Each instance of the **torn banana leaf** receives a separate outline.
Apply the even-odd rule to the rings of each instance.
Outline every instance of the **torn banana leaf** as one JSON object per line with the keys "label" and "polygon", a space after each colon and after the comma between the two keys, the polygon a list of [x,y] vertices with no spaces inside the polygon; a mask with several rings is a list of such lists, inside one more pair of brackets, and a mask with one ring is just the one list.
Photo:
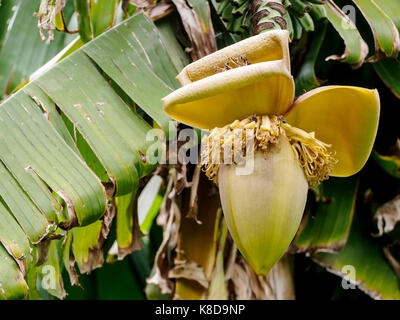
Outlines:
{"label": "torn banana leaf", "polygon": [[338,253],[318,253],[311,258],[329,271],[344,278],[347,285],[353,284],[373,298],[378,299],[400,300],[400,294],[399,279],[384,255],[382,248],[376,240],[372,239],[370,235],[362,227],[362,222],[361,217],[356,217],[353,223],[348,241],[342,250]]}
{"label": "torn banana leaf", "polygon": [[359,179],[357,175],[349,178],[336,178],[332,177],[328,180],[323,182],[319,188],[320,198],[318,202],[308,211],[304,217],[295,239],[292,244],[292,249],[297,252],[310,252],[327,251],[331,252],[338,251],[344,246],[348,238],[353,218]]}
{"label": "torn banana leaf", "polygon": [[0,20],[2,21],[0,29],[0,100],[6,95],[8,95],[22,82],[28,79],[31,73],[40,67],[64,47],[65,33],[56,33],[54,40],[49,43],[42,40],[39,35],[39,29],[37,28],[38,18],[33,16],[33,13],[37,11],[39,7],[39,1],[10,0],[2,1],[0,8]]}
{"label": "torn banana leaf", "polygon": [[[44,116],[38,105],[22,91],[19,91],[0,106],[0,134],[9,138],[0,140],[0,158],[11,173],[21,185],[26,193],[40,206],[39,202],[50,201],[52,199],[40,199],[36,201],[36,196],[42,198],[44,193],[50,193],[44,182],[61,197],[67,204],[70,219],[68,223],[77,224],[86,224],[99,218],[105,212],[105,197],[103,188],[100,182],[88,168],[77,154],[70,148]],[[40,207],[42,211],[55,206],[48,202],[44,208]]]}
{"label": "torn banana leaf", "polygon": [[[0,201],[0,242],[4,247],[9,254],[14,258],[18,265],[23,275],[25,275],[27,271],[27,267],[31,262],[32,258],[30,252],[30,248],[28,239],[23,230],[14,218],[11,213],[9,209],[4,202]],[[0,263],[2,263],[1,259]]]}
{"label": "torn banana leaf", "polygon": [[[97,219],[104,211],[104,194],[90,205],[86,204],[84,211],[90,208],[97,212],[97,216],[85,220],[76,204],[87,202],[79,199],[85,194],[92,194],[96,188],[102,193],[101,187],[95,180],[89,185],[91,172],[85,168],[77,169],[84,164],[65,143],[41,114],[39,107],[23,93],[27,93],[47,111],[54,102],[75,124],[80,133],[89,143],[116,184],[116,195],[129,192],[137,184],[138,174],[144,171],[141,156],[138,149],[145,154],[146,147],[145,136],[150,127],[124,104],[104,79],[90,60],[79,50],[42,75],[11,98],[3,103],[0,114],[4,113],[4,122],[3,131],[19,133],[19,143],[13,143],[12,134],[9,142],[5,142],[3,161],[18,181],[21,174],[25,180],[32,180],[31,176],[37,176],[36,184],[43,180],[64,198],[71,210],[75,210],[79,223],[84,224]],[[84,48],[94,56],[106,48],[109,56],[116,53],[121,63],[138,60],[134,66],[143,66],[144,71],[148,71],[151,62],[145,62],[129,47],[134,43],[155,62],[157,54],[164,49],[159,35],[150,21],[142,15],[138,15],[109,32],[122,35],[118,43],[110,45],[112,34],[108,38],[106,33]],[[138,100],[152,96],[140,105],[143,109],[147,110],[146,105],[155,110],[155,103],[151,103],[155,96],[159,106],[156,118],[169,119],[162,113],[160,97],[164,95],[155,89],[157,80],[164,89],[169,88],[154,72],[145,72],[150,82],[140,79],[141,90],[130,95]],[[117,78],[131,83],[130,74],[136,76],[138,72],[122,74],[119,68],[108,63],[108,72]],[[172,83],[176,71],[166,67],[168,56],[162,55],[165,61],[164,78]],[[31,142],[24,137],[33,136],[27,132],[34,132],[39,125],[44,133]],[[62,166],[64,171],[73,175],[70,180],[58,171],[59,176],[55,181],[56,165]],[[11,126],[13,122],[9,119],[24,121],[27,125],[22,128]],[[120,55],[120,47],[124,47],[134,56]],[[20,164],[15,163],[13,154],[17,152],[18,147],[26,149],[22,155],[22,150],[15,155]],[[141,37],[152,39],[143,46],[138,42]],[[133,37],[130,28],[141,30],[137,36]],[[44,145],[48,136],[53,143]],[[45,99],[40,87],[51,99]],[[80,174],[86,183],[78,183]],[[96,83],[97,90],[93,90],[90,83]],[[29,195],[31,188],[23,186]],[[51,151],[54,147],[62,152]],[[79,190],[79,185],[87,191]],[[85,77],[80,76],[83,69]],[[136,166],[131,165],[134,158]],[[73,184],[74,190],[68,191]],[[39,93],[33,95],[33,89]],[[35,185],[31,181],[26,184]],[[28,174],[28,171],[36,174]]]}
{"label": "torn banana leaf", "polygon": [[72,253],[72,246],[73,232],[74,231],[70,230],[65,235],[66,239],[64,239],[63,244],[63,261],[64,267],[67,272],[69,276],[70,282],[72,286],[77,285],[79,285],[79,282],[77,273],[75,267],[75,258]]}
{"label": "torn banana leaf", "polygon": [[4,165],[0,161],[0,178],[2,182],[0,185],[0,194],[2,201],[6,204],[10,211],[32,243],[37,243],[45,237],[50,230],[51,224],[44,215],[35,205],[26,193],[22,191],[19,184]]}
{"label": "torn banana leaf", "polygon": [[28,294],[28,287],[23,275],[17,264],[14,260],[0,243],[0,300],[4,300],[8,299],[10,300],[27,298]]}
{"label": "torn banana leaf", "polygon": [[57,107],[53,101],[36,85],[29,85],[23,89],[25,93],[31,97],[41,108],[44,114],[48,120],[59,134],[65,141],[75,152],[80,153],[75,143],[73,138],[70,133],[60,114],[57,109]]}
{"label": "torn banana leaf", "polygon": [[397,57],[400,50],[400,39],[399,32],[394,23],[390,18],[375,1],[365,0],[353,0],[360,10],[369,24],[373,33],[375,44],[375,58],[380,58],[380,56],[389,57]]}
{"label": "torn banana leaf", "polygon": [[[138,14],[95,39],[40,74],[31,82],[11,96],[0,105],[0,134],[8,139],[0,139],[0,161],[5,182],[1,189],[0,214],[4,223],[0,225],[0,241],[18,265],[20,274],[25,275],[31,259],[28,238],[35,242],[40,241],[52,228],[52,223],[66,228],[77,226],[93,228],[88,234],[97,241],[101,222],[95,222],[106,213],[106,190],[102,183],[106,183],[108,195],[121,195],[129,193],[137,186],[139,177],[154,169],[154,165],[147,162],[146,151],[151,142],[146,141],[146,135],[152,127],[140,117],[122,95],[127,94],[146,113],[156,120],[162,128],[167,128],[169,119],[162,110],[161,98],[178,86],[175,77],[177,72],[166,50],[161,36],[152,22],[142,14]],[[77,239],[72,248],[80,267],[85,266],[87,253],[94,245],[94,240],[85,248],[81,248]],[[15,277],[15,288],[8,282],[7,292],[20,292],[21,282]],[[34,225],[27,224],[26,215],[32,213]],[[0,269],[6,263],[0,260]],[[94,165],[93,158],[100,162]],[[118,84],[121,90],[115,90]]]}
{"label": "torn banana leaf", "polygon": [[103,253],[100,241],[101,241],[102,233],[101,235],[103,225],[102,221],[99,220],[89,225],[84,227],[77,227],[72,230],[73,237],[72,240],[72,249],[75,260],[78,266],[81,273],[89,273],[93,270],[103,265],[104,259]]}
{"label": "torn banana leaf", "polygon": [[142,235],[139,227],[137,207],[138,207],[137,190],[136,188],[132,193],[120,197],[116,197],[117,217],[116,233],[118,250],[117,251],[118,259],[121,260],[127,255],[134,251],[142,248],[140,239]]}
{"label": "torn banana leaf", "polygon": [[[35,81],[40,86],[75,125],[82,135],[96,152],[100,161],[107,171],[111,179],[115,181],[117,195],[128,193],[138,181],[139,172],[143,170],[143,163],[140,156],[139,149],[144,154],[146,153],[145,134],[150,128],[147,124],[128,108],[97,70],[85,54],[79,51],[71,55]],[[96,90],[92,89],[92,83],[96,83]]]}
{"label": "torn banana leaf", "polygon": [[357,67],[361,66],[365,59],[368,54],[368,46],[361,36],[356,26],[350,18],[332,1],[328,1],[324,6],[326,12],[326,16],[329,21],[343,39],[346,47],[345,52],[341,55],[336,55],[328,57],[327,59],[332,59],[337,60],[351,64]]}
{"label": "torn banana leaf", "polygon": [[50,294],[60,299],[64,299],[66,295],[63,282],[62,275],[63,266],[61,258],[61,245],[62,240],[51,240],[48,254],[48,258],[46,262],[38,268],[37,272],[38,278],[38,286],[45,290]]}

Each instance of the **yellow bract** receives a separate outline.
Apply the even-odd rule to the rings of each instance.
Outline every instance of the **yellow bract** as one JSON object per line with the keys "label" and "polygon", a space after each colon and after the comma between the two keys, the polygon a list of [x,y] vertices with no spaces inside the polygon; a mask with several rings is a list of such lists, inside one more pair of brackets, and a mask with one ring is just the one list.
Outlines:
{"label": "yellow bract", "polygon": [[243,56],[245,57],[253,64],[269,61],[274,61],[281,60],[290,74],[290,60],[289,49],[287,44],[289,40],[289,33],[286,31],[270,31],[270,32],[251,37],[230,46],[228,46],[214,53],[192,63],[184,68],[179,74],[177,78],[182,85],[186,85],[192,82],[214,75],[216,67],[223,68],[229,58]]}
{"label": "yellow bract", "polygon": [[294,126],[310,132],[315,132],[317,138],[322,141],[331,144],[331,150],[338,161],[330,175],[337,176],[349,176],[358,172],[365,164],[371,152],[377,131],[380,109],[380,105],[379,96],[377,90],[370,90],[357,87],[335,86],[329,86],[316,89],[309,92],[300,97],[293,105],[286,118],[289,123]]}
{"label": "yellow bract", "polygon": [[272,61],[253,64],[218,73],[189,84],[175,91],[163,99],[166,113],[175,119],[186,124],[204,129],[211,129],[215,127],[222,127],[238,119],[240,120],[252,115],[275,114],[285,113],[289,109],[294,97],[294,83],[291,75],[280,61]]}

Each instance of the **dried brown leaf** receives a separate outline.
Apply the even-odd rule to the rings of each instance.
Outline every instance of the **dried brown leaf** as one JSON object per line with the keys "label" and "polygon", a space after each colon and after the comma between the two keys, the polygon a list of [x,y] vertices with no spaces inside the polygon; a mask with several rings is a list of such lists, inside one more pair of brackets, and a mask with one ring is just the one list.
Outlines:
{"label": "dried brown leaf", "polygon": [[211,21],[210,10],[208,2],[204,1],[204,6],[206,6],[207,13],[208,19],[208,28],[203,28],[197,15],[194,9],[193,9],[187,4],[185,0],[172,0],[176,7],[181,17],[182,22],[185,30],[191,42],[192,46],[190,53],[193,60],[197,60],[202,57],[207,55],[217,50],[214,32]]}
{"label": "dried brown leaf", "polygon": [[238,300],[248,300],[252,299],[253,295],[250,278],[249,274],[244,261],[242,257],[237,257],[237,261],[233,267],[232,275],[231,280],[233,285],[233,289],[231,293],[234,293],[235,297],[234,298]]}
{"label": "dried brown leaf", "polygon": [[[102,266],[104,262],[103,244],[109,233],[111,224],[116,212],[116,208],[114,200],[107,205],[107,210],[103,218],[102,228],[100,232],[99,238],[97,244],[93,248],[89,248],[88,257],[87,261],[84,261],[79,267],[80,273],[85,273],[90,274],[93,270]],[[71,271],[72,270],[74,262],[70,260]]]}
{"label": "dried brown leaf", "polygon": [[233,284],[233,292],[236,299],[250,300],[254,299],[259,300],[291,300],[295,298],[294,289],[293,274],[291,256],[286,256],[279,261],[271,270],[267,276],[258,276],[251,268],[243,258],[242,256],[238,255],[235,265],[234,264],[232,275],[230,279]]}
{"label": "dried brown leaf", "polygon": [[172,279],[176,279],[180,278],[197,281],[202,287],[207,288],[209,284],[203,269],[201,266],[192,261],[183,260],[179,260],[175,259],[175,265],[169,272],[168,276]]}
{"label": "dried brown leaf", "polygon": [[143,248],[141,240],[140,240],[143,235],[143,234],[140,229],[138,214],[137,209],[137,196],[134,201],[132,209],[133,211],[132,237],[132,241],[129,247],[123,248],[122,248],[118,246],[118,260],[122,260],[127,255],[133,252],[133,251],[140,250]]}
{"label": "dried brown leaf", "polygon": [[200,167],[196,166],[193,176],[191,185],[190,196],[189,206],[187,211],[186,218],[190,218],[194,219],[197,223],[202,223],[197,219],[198,211],[198,190],[201,170]]}
{"label": "dried brown leaf", "polygon": [[155,271],[152,277],[146,280],[149,285],[155,285],[160,288],[161,294],[171,294],[173,290],[173,282],[168,277],[169,271],[171,267],[172,261],[169,261],[168,256],[169,258],[168,250],[174,250],[177,243],[177,235],[180,223],[180,216],[181,214],[178,206],[176,200],[177,193],[175,189],[175,184],[177,180],[177,170],[172,168],[171,176],[167,188],[163,203],[161,207],[159,216],[157,218],[157,223],[163,227],[163,240],[156,254],[155,261]]}
{"label": "dried brown leaf", "polygon": [[81,286],[79,282],[79,278],[75,268],[75,259],[72,253],[72,251],[69,260],[69,270],[68,275],[69,273],[70,282],[72,286]]}
{"label": "dried brown leaf", "polygon": [[40,4],[39,11],[38,13],[34,13],[35,16],[38,16],[39,19],[38,24],[39,29],[42,40],[46,40],[46,36],[44,34],[44,30],[47,30],[48,37],[50,41],[54,40],[54,28],[53,22],[57,14],[62,10],[65,5],[65,0],[42,0]]}
{"label": "dried brown leaf", "polygon": [[384,233],[388,233],[392,231],[400,220],[400,195],[397,195],[396,197],[383,205],[377,210],[374,216],[374,220],[376,221],[378,230],[378,236],[382,236]]}
{"label": "dried brown leaf", "polygon": [[155,21],[167,15],[175,10],[175,8],[172,3],[162,2],[160,2],[155,5],[146,11],[147,16],[152,20]]}
{"label": "dried brown leaf", "polygon": [[128,0],[123,2],[128,2],[135,6],[139,8],[146,8],[150,7],[154,5],[154,1],[152,0]]}
{"label": "dried brown leaf", "polygon": [[50,243],[51,240],[47,239],[42,241],[36,245],[37,251],[37,261],[36,266],[40,266],[41,265],[46,261],[48,260],[48,258]]}

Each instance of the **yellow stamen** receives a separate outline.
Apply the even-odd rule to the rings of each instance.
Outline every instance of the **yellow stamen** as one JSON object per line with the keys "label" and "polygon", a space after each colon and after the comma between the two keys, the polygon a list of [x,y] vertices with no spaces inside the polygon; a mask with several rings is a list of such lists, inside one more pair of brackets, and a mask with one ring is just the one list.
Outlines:
{"label": "yellow stamen", "polygon": [[258,150],[267,151],[269,143],[277,143],[278,138],[282,131],[279,118],[275,116],[253,116],[240,121],[236,120],[232,123],[222,128],[216,128],[211,131],[210,135],[204,137],[202,141],[201,164],[208,178],[217,184],[218,171],[221,164],[241,164],[248,153],[252,153]]}
{"label": "yellow stamen", "polygon": [[310,188],[315,188],[322,181],[327,179],[337,161],[332,154],[328,151],[329,145],[316,139],[313,132],[309,133],[285,123],[281,117],[273,116],[252,116],[241,121],[236,120],[232,123],[222,128],[214,128],[209,135],[204,137],[202,141],[201,164],[205,173],[209,179],[218,184],[218,172],[221,164],[241,164],[247,155],[250,155],[256,151],[260,150],[267,154],[270,144],[276,144],[280,135],[284,134],[289,140],[296,157],[303,169]]}
{"label": "yellow stamen", "polygon": [[314,188],[318,186],[321,181],[328,179],[329,174],[332,172],[334,166],[338,161],[334,158],[333,154],[327,150],[332,146],[323,142],[322,142],[315,138],[314,132],[308,133],[298,128],[293,127],[286,123],[282,124],[282,125],[295,153],[295,154],[303,169],[309,184],[310,188]]}
{"label": "yellow stamen", "polygon": [[239,56],[237,57],[230,57],[224,65],[224,67],[222,67],[216,66],[215,69],[216,72],[223,72],[232,69],[248,65],[252,64],[247,60],[248,59],[244,56]]}

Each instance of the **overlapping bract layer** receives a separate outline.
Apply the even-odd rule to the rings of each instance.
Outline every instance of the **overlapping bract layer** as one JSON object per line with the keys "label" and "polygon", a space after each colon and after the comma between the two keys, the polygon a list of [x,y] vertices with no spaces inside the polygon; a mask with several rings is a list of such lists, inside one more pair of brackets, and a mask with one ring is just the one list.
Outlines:
{"label": "overlapping bract layer", "polygon": [[[288,42],[289,36],[287,31],[271,31],[242,41],[201,59],[184,68],[177,78],[183,86],[163,99],[164,109],[168,115],[184,123],[204,129],[213,129],[210,136],[204,140],[205,146],[202,151],[202,159],[208,178],[218,182],[222,207],[232,236],[242,254],[258,274],[266,274],[285,252],[298,229],[305,206],[308,187],[315,187],[329,175],[340,176],[350,176],[362,169],[372,149],[378,125],[380,106],[378,91],[355,87],[335,86],[318,88],[303,95],[294,102],[294,83],[290,71]],[[227,67],[226,62],[244,58],[247,63],[238,65],[233,68]],[[250,171],[239,171],[242,159],[253,163]],[[253,156],[247,159],[249,143],[253,146]],[[265,125],[267,119],[277,127]],[[235,140],[243,143],[237,150]],[[281,123],[284,116],[288,123]]]}

